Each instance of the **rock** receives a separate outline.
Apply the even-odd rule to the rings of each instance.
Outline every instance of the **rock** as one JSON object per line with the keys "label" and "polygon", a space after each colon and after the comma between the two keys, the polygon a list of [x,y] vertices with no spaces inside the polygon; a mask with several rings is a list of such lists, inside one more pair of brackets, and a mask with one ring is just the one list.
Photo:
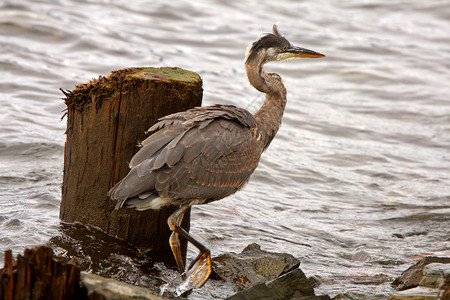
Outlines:
{"label": "rock", "polygon": [[358,251],[358,252],[354,254],[351,260],[354,261],[359,261],[361,262],[370,261],[371,257],[370,254],[364,251]]}
{"label": "rock", "polygon": [[422,274],[424,267],[431,263],[435,263],[450,264],[450,257],[437,257],[429,256],[423,258],[418,262],[412,266],[402,273],[400,277],[394,280],[392,284],[397,290],[403,290],[413,288],[418,286],[422,278]]}
{"label": "rock", "polygon": [[260,246],[256,244],[250,244],[239,254],[231,253],[227,253],[214,258],[213,261],[213,268],[216,274],[226,281],[234,283],[241,288],[247,288],[259,284],[263,284],[268,281],[275,279],[281,275],[299,267],[300,261],[291,255],[284,253],[274,253],[261,250]]}
{"label": "rock", "polygon": [[248,300],[252,299],[265,300],[279,300],[283,299],[300,300],[323,300],[331,299],[327,296],[316,296],[313,289],[305,275],[300,269],[295,269],[285,274],[280,277],[266,283],[257,284],[230,297],[226,300]]}
{"label": "rock", "polygon": [[131,299],[154,300],[160,300],[167,299],[155,294],[149,290],[144,288],[135,286],[115,280],[92,274],[85,272],[81,272],[81,284],[87,291],[87,295],[88,299],[103,300],[126,300]]}
{"label": "rock", "polygon": [[433,288],[441,288],[446,282],[450,283],[450,264],[436,263],[432,263],[424,267],[421,280],[418,285]]}
{"label": "rock", "polygon": [[213,259],[213,268],[216,274],[226,281],[234,283],[241,288],[248,288],[228,298],[229,300],[252,299],[266,300],[289,299],[295,300],[322,299],[331,299],[327,296],[316,296],[311,282],[299,268],[300,261],[291,255],[284,253],[274,253],[261,250],[260,246],[256,244],[250,244],[239,254],[227,253]]}
{"label": "rock", "polygon": [[[430,288],[424,287],[416,287],[414,288],[397,292],[391,295],[387,300],[434,300],[438,299],[438,291],[439,290]],[[445,298],[440,298],[443,299]]]}
{"label": "rock", "polygon": [[[393,284],[397,284],[397,289],[402,290],[393,294],[387,299],[392,300],[419,300],[435,299],[450,300],[450,258],[442,257],[425,257],[415,265],[411,267],[402,274],[402,276],[396,279]],[[413,287],[408,289],[404,287]]]}

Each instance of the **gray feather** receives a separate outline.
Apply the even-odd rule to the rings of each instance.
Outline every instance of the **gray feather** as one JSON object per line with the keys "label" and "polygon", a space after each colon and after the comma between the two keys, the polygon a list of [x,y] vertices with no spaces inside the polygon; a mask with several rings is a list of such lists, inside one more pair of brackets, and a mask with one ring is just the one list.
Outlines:
{"label": "gray feather", "polygon": [[154,208],[175,201],[201,200],[208,201],[220,199],[234,193],[248,181],[250,175],[257,166],[262,149],[260,144],[254,139],[250,129],[255,123],[252,115],[245,110],[228,105],[215,105],[211,106],[196,108],[164,117],[156,124],[149,129],[152,134],[142,142],[143,146],[130,161],[131,170],[128,175],[112,188],[108,194],[112,198],[118,200],[118,206],[132,206],[138,209],[145,209]]}
{"label": "gray feather", "polygon": [[165,128],[160,131],[156,132],[147,138],[141,143],[143,147],[134,155],[130,162],[129,167],[132,168],[142,162],[142,161],[151,157],[169,143],[176,137],[181,134],[182,134],[184,129],[181,127],[174,128]]}
{"label": "gray feather", "polygon": [[127,175],[108,192],[108,196],[113,199],[119,200],[123,200],[129,198],[148,191],[153,189],[155,182],[155,176],[151,172],[147,172],[141,176],[138,175],[137,168],[133,168]]}

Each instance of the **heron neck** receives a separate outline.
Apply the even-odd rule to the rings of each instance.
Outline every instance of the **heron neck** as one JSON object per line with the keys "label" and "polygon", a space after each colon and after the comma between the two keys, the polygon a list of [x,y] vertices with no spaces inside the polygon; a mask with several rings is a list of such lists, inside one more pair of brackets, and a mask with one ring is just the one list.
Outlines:
{"label": "heron neck", "polygon": [[254,115],[256,123],[257,136],[262,144],[263,149],[266,149],[276,134],[281,124],[283,115],[287,100],[285,87],[281,78],[278,74],[267,74],[262,68],[263,62],[259,62],[259,63],[252,65],[252,63],[246,63],[245,66],[250,83],[258,90],[266,94],[266,96],[263,104],[260,108]]}

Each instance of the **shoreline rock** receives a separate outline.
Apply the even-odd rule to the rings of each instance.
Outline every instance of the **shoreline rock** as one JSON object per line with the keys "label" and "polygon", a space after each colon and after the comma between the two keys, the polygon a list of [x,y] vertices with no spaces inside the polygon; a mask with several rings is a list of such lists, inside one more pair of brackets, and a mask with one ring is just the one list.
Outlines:
{"label": "shoreline rock", "polygon": [[265,300],[281,300],[285,299],[298,300],[327,300],[331,298],[327,295],[315,296],[314,290],[310,283],[310,282],[301,269],[295,269],[273,280],[266,283],[260,283],[227,298],[227,300],[250,300],[254,299]]}
{"label": "shoreline rock", "polygon": [[227,253],[213,258],[213,269],[217,275],[226,281],[236,284],[243,290],[227,298],[227,300],[265,299],[269,300],[294,299],[302,300],[313,299],[330,299],[330,296],[316,296],[311,282],[299,267],[301,262],[291,255],[286,253],[277,253],[265,251],[257,244],[250,244],[240,254],[232,253]]}
{"label": "shoreline rock", "polygon": [[151,292],[149,289],[133,285],[112,279],[89,273],[82,271],[81,276],[80,284],[86,289],[87,297],[86,299],[107,300],[113,299],[116,300],[140,299],[147,300],[161,300],[168,299]]}
{"label": "shoreline rock", "polygon": [[275,253],[262,250],[258,244],[249,244],[240,254],[232,253],[226,253],[212,259],[213,267],[214,272],[225,281],[235,283],[239,288],[243,289],[275,279],[288,272],[299,267],[300,261],[291,255],[286,253]]}
{"label": "shoreline rock", "polygon": [[412,300],[421,299],[425,300],[430,299],[450,300],[450,257],[425,257],[402,273],[402,275],[391,284],[399,291],[392,294],[387,300]]}

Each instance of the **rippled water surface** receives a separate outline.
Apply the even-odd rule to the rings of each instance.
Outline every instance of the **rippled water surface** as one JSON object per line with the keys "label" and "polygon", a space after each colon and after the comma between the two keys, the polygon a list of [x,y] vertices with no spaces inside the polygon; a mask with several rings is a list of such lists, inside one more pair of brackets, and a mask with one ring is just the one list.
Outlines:
{"label": "rippled water surface", "polygon": [[[136,66],[177,66],[198,72],[204,80],[204,104],[223,103],[241,106],[255,112],[264,97],[248,84],[242,65],[246,47],[262,33],[270,31],[273,23],[277,23],[280,31],[293,43],[326,54],[326,59],[310,59],[267,65],[267,70],[281,74],[288,89],[288,102],[283,125],[246,188],[228,199],[192,209],[191,232],[202,239],[212,250],[214,255],[230,251],[239,252],[249,243],[256,242],[265,250],[288,252],[301,259],[303,272],[320,279],[322,285],[315,290],[332,296],[342,293],[355,298],[383,298],[391,292],[390,282],[412,263],[414,258],[427,254],[449,254],[450,242],[450,157],[450,11],[448,1],[160,1],[7,1],[0,1],[0,258],[6,248],[20,254],[24,248],[47,242],[52,237],[61,235],[58,217],[62,176],[65,122],[60,120],[65,108],[59,88],[72,89],[77,84],[121,68]],[[192,294],[192,298],[225,297],[231,288],[210,284]],[[102,273],[128,272],[111,268]],[[114,262],[117,256],[107,254],[105,259]]]}

